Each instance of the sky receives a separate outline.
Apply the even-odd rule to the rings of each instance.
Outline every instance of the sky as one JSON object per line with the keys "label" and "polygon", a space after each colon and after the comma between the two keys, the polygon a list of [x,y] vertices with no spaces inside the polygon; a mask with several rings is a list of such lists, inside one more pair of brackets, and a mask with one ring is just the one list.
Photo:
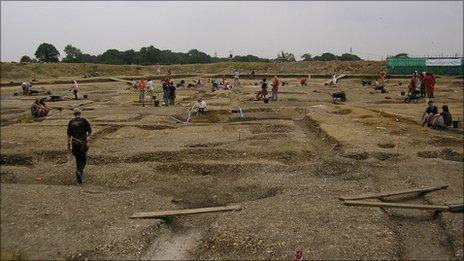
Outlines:
{"label": "sky", "polygon": [[191,49],[197,49],[206,53],[219,56],[254,54],[261,57],[275,58],[281,50],[293,53],[297,58],[306,52],[316,56],[328,51],[340,55],[351,51],[364,59],[377,60],[402,52],[415,56],[452,55],[463,55],[463,1],[413,1],[409,2],[389,1],[339,1],[297,1],[293,2],[265,1],[253,2],[249,1],[227,2],[202,1],[156,2],[144,1],[140,2],[130,1],[111,2],[105,1],[48,2],[34,1],[29,2],[1,1],[1,61],[18,61],[24,54],[33,57],[38,45],[44,42],[52,43],[64,57],[64,47],[69,43],[87,53],[98,55],[108,49],[129,50],[152,45],[160,49],[185,52]]}

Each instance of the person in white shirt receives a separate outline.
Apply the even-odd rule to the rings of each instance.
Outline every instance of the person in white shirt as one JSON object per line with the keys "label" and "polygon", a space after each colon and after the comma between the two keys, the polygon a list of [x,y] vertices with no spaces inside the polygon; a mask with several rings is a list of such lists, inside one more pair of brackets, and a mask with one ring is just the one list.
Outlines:
{"label": "person in white shirt", "polygon": [[198,98],[194,106],[197,110],[197,114],[202,114],[204,113],[207,106],[205,101],[204,101],[202,97],[201,97],[199,98]]}
{"label": "person in white shirt", "polygon": [[334,85],[334,87],[337,83],[337,75],[334,73],[332,76],[332,85]]}
{"label": "person in white shirt", "polygon": [[22,84],[22,88],[23,94],[24,96],[28,95],[30,90],[32,86],[29,82],[23,82]]}
{"label": "person in white shirt", "polygon": [[234,73],[234,85],[233,83],[234,88],[240,86],[239,78],[239,74],[238,70],[235,70]]}
{"label": "person in white shirt", "polygon": [[147,90],[149,94],[152,98],[154,100],[156,99],[154,85],[153,80],[149,79],[147,82]]}
{"label": "person in white shirt", "polygon": [[79,98],[78,94],[79,90],[79,87],[76,81],[74,79],[71,84],[70,90],[72,90],[75,97],[75,100],[78,100]]}

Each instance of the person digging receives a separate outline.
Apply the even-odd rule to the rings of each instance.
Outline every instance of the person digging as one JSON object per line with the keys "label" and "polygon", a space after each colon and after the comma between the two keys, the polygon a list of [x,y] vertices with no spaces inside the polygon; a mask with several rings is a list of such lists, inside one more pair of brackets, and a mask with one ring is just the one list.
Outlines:
{"label": "person digging", "polygon": [[91,135],[91,127],[89,123],[85,118],[81,118],[81,111],[79,108],[75,108],[73,111],[75,118],[71,119],[69,122],[67,130],[68,140],[68,150],[72,152],[76,159],[76,176],[78,184],[82,184],[83,173],[86,162],[87,152],[89,147],[88,146],[87,138]]}

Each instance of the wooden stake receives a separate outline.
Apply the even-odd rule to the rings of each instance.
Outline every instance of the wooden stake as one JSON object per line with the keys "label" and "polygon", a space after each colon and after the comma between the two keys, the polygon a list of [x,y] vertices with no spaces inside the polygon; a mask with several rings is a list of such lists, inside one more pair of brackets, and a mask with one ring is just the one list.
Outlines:
{"label": "wooden stake", "polygon": [[442,186],[426,187],[414,189],[404,190],[400,191],[390,192],[372,193],[359,196],[343,196],[339,197],[339,199],[344,200],[356,200],[363,199],[376,198],[390,196],[405,194],[411,193],[415,193],[419,192],[424,193],[437,190],[445,189],[449,186],[448,185],[444,185]]}
{"label": "wooden stake", "polygon": [[180,215],[186,215],[206,213],[219,212],[228,211],[239,210],[243,209],[241,205],[233,205],[229,206],[214,207],[202,208],[191,209],[175,210],[161,211],[151,212],[140,212],[136,213],[132,216],[129,218],[161,218]]}

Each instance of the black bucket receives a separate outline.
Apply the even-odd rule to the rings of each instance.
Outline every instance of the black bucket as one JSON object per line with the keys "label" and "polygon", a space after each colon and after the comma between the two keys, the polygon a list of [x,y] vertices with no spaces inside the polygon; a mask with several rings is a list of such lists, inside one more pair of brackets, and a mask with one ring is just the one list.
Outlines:
{"label": "black bucket", "polygon": [[85,99],[87,99],[88,95],[86,94],[84,94],[83,97]]}
{"label": "black bucket", "polygon": [[404,96],[405,94],[405,92],[403,90],[401,93],[401,96]]}
{"label": "black bucket", "polygon": [[160,105],[160,101],[158,100],[154,100],[154,105],[155,107],[159,107]]}
{"label": "black bucket", "polygon": [[461,121],[452,121],[452,124],[453,128],[459,128],[459,122]]}
{"label": "black bucket", "polygon": [[264,103],[269,103],[269,98],[265,98],[263,99]]}

